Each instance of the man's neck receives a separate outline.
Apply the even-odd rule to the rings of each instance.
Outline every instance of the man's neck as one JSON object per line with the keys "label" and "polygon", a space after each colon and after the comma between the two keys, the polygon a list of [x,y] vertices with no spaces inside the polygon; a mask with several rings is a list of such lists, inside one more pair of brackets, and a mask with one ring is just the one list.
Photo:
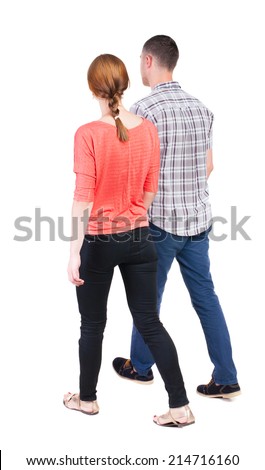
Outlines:
{"label": "man's neck", "polygon": [[152,89],[159,84],[173,81],[173,76],[172,72],[164,71],[163,73],[159,73],[152,75],[154,76],[150,78],[150,80],[149,84],[151,88]]}

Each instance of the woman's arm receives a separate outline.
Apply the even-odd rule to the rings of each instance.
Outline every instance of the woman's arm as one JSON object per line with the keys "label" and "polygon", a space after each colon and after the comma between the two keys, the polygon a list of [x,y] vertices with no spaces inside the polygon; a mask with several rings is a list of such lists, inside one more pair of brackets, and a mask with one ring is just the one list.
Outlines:
{"label": "woman's arm", "polygon": [[147,210],[148,210],[155,197],[156,193],[154,192],[150,192],[144,191],[143,200],[145,206]]}
{"label": "woman's arm", "polygon": [[87,202],[74,200],[72,207],[72,237],[70,245],[70,257],[68,265],[68,277],[70,282],[77,286],[84,284],[84,282],[79,276],[79,268],[81,263],[80,256],[80,249],[81,249],[89,217],[93,206],[93,202]]}

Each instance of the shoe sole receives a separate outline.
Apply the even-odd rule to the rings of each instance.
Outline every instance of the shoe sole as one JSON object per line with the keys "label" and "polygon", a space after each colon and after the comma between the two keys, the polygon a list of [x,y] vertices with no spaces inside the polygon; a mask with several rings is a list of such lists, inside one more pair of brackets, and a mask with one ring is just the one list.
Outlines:
{"label": "shoe sole", "polygon": [[226,399],[233,398],[241,394],[241,391],[238,391],[225,394],[205,394],[198,391],[197,390],[197,394],[200,394],[198,395],[210,398],[222,398]]}
{"label": "shoe sole", "polygon": [[171,422],[166,424],[160,424],[153,420],[153,422],[157,425],[161,427],[169,427],[174,428],[172,427],[182,428],[190,425],[195,423],[195,420],[185,423],[175,423]]}
{"label": "shoe sole", "polygon": [[113,368],[116,374],[121,378],[129,381],[132,382],[143,385],[149,385],[153,384],[154,380],[155,379],[153,379],[149,381],[142,381],[135,379],[131,379],[127,377],[125,377],[121,375]]}

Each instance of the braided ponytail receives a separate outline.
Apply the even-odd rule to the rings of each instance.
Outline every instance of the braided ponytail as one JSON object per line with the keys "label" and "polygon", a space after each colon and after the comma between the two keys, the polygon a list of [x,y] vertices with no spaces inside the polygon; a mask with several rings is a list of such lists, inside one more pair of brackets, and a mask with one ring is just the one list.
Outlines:
{"label": "braided ponytail", "polygon": [[128,131],[122,122],[119,116],[119,111],[118,107],[124,91],[127,89],[129,83],[129,79],[125,65],[119,58],[110,54],[103,54],[94,59],[89,68],[87,76],[90,90],[98,97],[108,100],[108,105],[112,116],[115,120],[115,124],[117,129],[117,136],[120,141],[124,142],[129,140]]}
{"label": "braided ponytail", "polygon": [[118,110],[119,100],[122,95],[122,93],[116,92],[113,96],[113,97],[109,99],[109,104],[108,104],[113,117],[115,121],[115,123],[117,130],[117,136],[119,140],[124,142],[129,140],[128,133],[127,129],[126,128],[122,122],[119,116],[119,108]]}

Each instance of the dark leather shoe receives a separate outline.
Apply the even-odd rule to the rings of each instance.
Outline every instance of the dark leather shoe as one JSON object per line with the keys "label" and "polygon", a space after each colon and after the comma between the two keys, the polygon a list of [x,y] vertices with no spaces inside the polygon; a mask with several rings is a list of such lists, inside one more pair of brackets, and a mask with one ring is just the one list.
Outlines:
{"label": "dark leather shoe", "polygon": [[229,385],[219,385],[215,384],[214,380],[212,378],[211,380],[208,384],[204,385],[199,385],[197,388],[197,393],[204,396],[214,398],[232,398],[237,396],[241,394],[241,392],[240,387],[238,383]]}
{"label": "dark leather shoe", "polygon": [[128,379],[137,383],[146,384],[152,384],[154,379],[153,375],[152,370],[149,370],[147,376],[143,376],[138,374],[134,369],[130,359],[128,359],[120,357],[116,357],[113,361],[112,365],[114,369],[119,376],[123,378]]}

